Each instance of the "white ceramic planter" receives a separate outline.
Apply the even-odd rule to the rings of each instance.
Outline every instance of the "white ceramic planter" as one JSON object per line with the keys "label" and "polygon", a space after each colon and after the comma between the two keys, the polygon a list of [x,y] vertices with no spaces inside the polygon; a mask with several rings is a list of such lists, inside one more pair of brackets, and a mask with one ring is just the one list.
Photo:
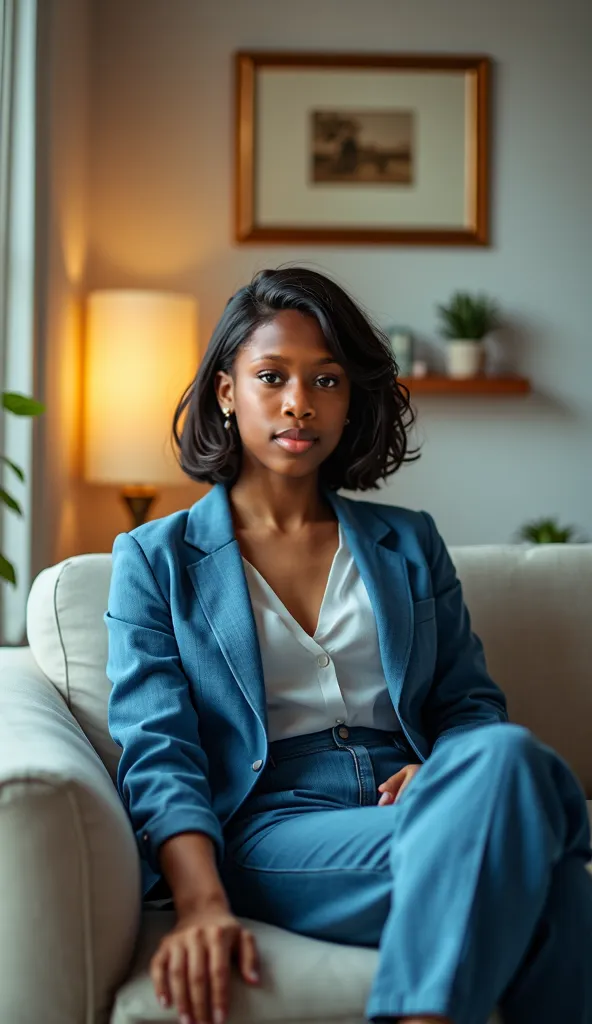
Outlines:
{"label": "white ceramic planter", "polygon": [[446,363],[448,376],[455,378],[467,378],[476,376],[482,371],[485,353],[483,343],[479,341],[458,339],[460,340],[446,340]]}

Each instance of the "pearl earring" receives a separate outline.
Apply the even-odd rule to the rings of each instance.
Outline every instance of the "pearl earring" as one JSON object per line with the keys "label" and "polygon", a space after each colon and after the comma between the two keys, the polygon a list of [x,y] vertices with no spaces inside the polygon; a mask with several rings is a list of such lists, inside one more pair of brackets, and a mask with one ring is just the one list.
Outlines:
{"label": "pearl earring", "polygon": [[224,428],[229,431],[232,427],[232,422],[230,418],[232,410],[227,407],[222,407],[222,411],[225,417]]}

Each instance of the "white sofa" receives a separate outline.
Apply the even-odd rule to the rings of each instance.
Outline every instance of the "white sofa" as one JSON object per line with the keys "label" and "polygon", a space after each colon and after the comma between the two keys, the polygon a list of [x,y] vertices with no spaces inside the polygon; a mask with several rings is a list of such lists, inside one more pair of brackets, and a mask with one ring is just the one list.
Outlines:
{"label": "white sofa", "polygon": [[[113,785],[119,750],[109,738],[106,721],[109,684],[106,675],[107,635],[104,619],[111,565],[109,554],[74,557],[39,574],[28,601],[28,647],[0,649],[0,884],[3,888],[0,921],[0,1024],[162,1024],[176,1020],[174,1011],[159,1008],[146,968],[160,936],[171,927],[173,913],[141,907],[138,852],[132,830]],[[511,718],[529,727],[568,758],[590,796],[592,792],[592,544],[531,546],[486,546],[451,549],[475,629],[484,640],[490,671],[508,693]],[[249,989],[234,977],[230,1024],[264,1022],[359,1024],[364,1020],[364,1004],[378,956],[374,950],[340,946],[300,937],[266,925],[252,923],[261,953],[263,985]]]}

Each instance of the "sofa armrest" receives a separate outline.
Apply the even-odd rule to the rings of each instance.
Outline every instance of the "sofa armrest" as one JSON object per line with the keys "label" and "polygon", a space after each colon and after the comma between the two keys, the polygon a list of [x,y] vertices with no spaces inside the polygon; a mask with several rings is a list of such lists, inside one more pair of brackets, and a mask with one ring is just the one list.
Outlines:
{"label": "sofa armrest", "polygon": [[42,1019],[47,1024],[83,1024],[107,1021],[114,994],[129,969],[139,928],[141,905],[140,862],[133,831],[110,776],[56,689],[38,668],[26,648],[17,652],[0,651],[0,876],[3,892],[0,920],[0,1020],[18,1023]]}

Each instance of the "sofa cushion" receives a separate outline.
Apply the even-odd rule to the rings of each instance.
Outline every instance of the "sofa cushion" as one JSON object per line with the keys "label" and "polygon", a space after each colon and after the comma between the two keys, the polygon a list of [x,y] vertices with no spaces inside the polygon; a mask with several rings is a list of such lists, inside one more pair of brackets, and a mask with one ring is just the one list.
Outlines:
{"label": "sofa cushion", "polygon": [[111,573],[111,554],[85,554],[68,559],[41,572],[33,583],[27,603],[27,634],[29,643],[37,664],[57,688],[114,779],[121,750],[110,737],[107,721],[107,706],[111,686],[106,674],[108,635],[103,616],[106,609]]}
{"label": "sofa cushion", "polygon": [[[242,919],[245,925],[254,933],[260,957],[261,983],[252,987],[241,980],[236,968],[232,973],[228,1024],[284,1024],[362,1024],[365,1019],[364,1009],[378,961],[378,952],[373,949],[335,944],[308,938],[257,921]],[[142,930],[133,967],[127,980],[118,991],[110,1024],[170,1024],[176,1017],[172,1009],[163,1010],[157,1002],[149,974],[149,961],[161,938],[174,925],[174,913],[167,911],[146,911],[143,916]],[[489,1024],[499,1024],[496,1017]]]}
{"label": "sofa cushion", "polygon": [[114,990],[125,976],[133,956],[141,909],[140,867],[135,835],[108,773],[57,690],[35,664],[28,648],[0,649],[0,877],[2,881],[2,911],[0,915],[0,1024],[23,1024],[43,1020],[44,1024],[107,1024]]}

